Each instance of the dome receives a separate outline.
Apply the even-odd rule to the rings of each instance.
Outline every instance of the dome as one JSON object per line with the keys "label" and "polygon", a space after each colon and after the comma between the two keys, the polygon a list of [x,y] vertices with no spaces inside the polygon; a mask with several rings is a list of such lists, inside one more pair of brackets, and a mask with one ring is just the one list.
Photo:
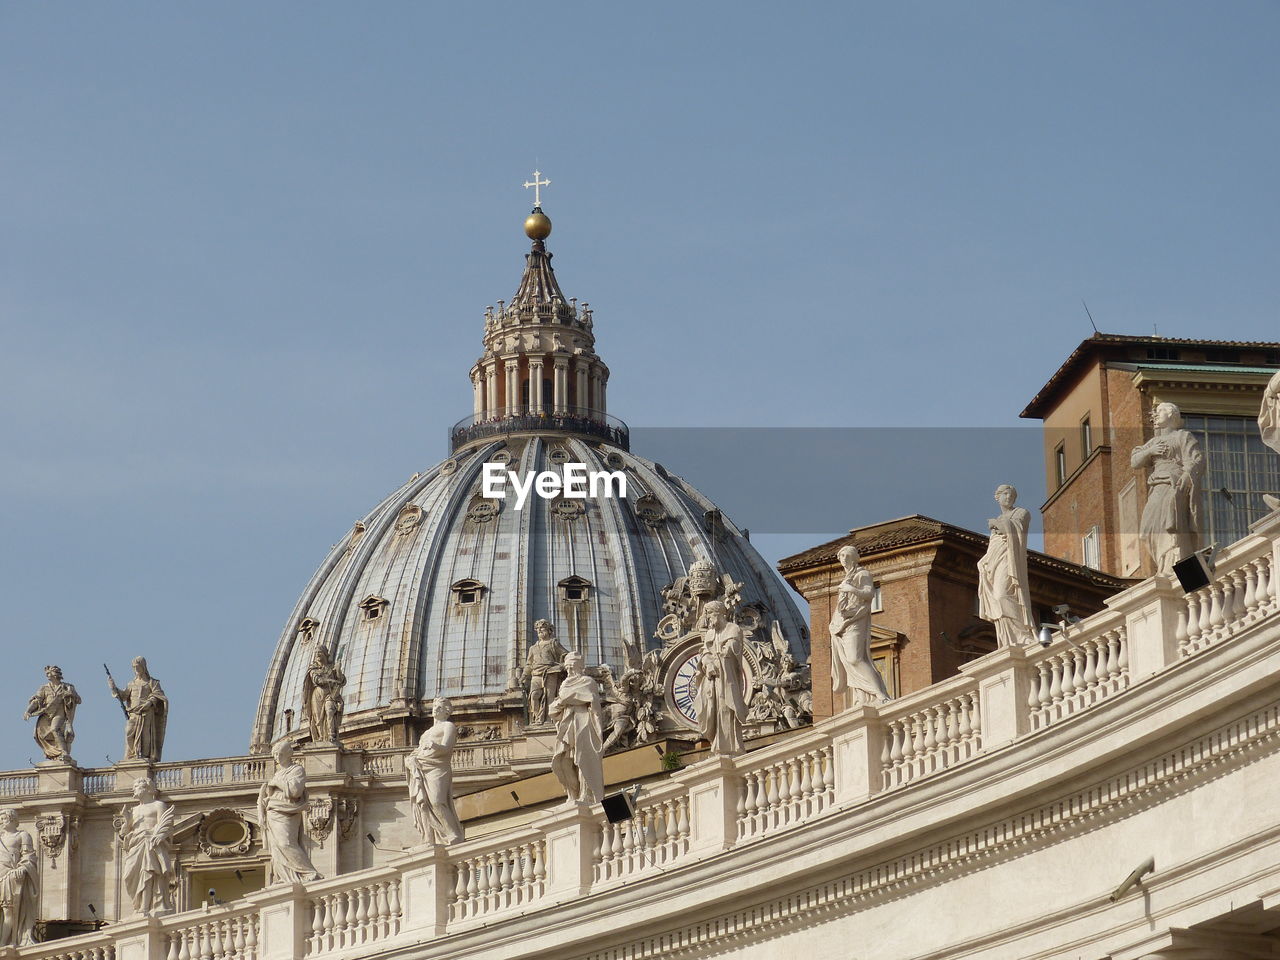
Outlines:
{"label": "dome", "polygon": [[[696,563],[731,578],[740,621],[784,640],[796,662],[808,661],[808,631],[782,580],[711,500],[659,464],[630,453],[627,427],[604,411],[608,369],[595,353],[592,310],[563,297],[542,239],[535,236],[515,298],[484,313],[484,354],[472,368],[474,414],[451,429],[453,456],[402,486],[365,515],[329,553],[293,608],[272,657],[259,705],[251,749],[261,750],[280,736],[304,734],[309,666],[322,649],[346,677],[342,690],[345,711],[339,738],[350,747],[408,744],[429,718],[432,698],[449,696],[465,718],[497,713],[515,733],[523,710],[522,672],[537,620],[549,620],[563,645],[619,675],[633,655],[670,643],[678,591]],[[483,495],[486,463],[525,477],[546,472],[563,475],[567,463],[625,479],[625,496],[545,499],[531,491],[520,509],[510,488],[506,500]]]}
{"label": "dome", "polygon": [[[300,597],[277,645],[259,708],[255,743],[265,744],[295,728],[302,713],[304,675],[318,645],[328,648],[346,675],[346,729],[357,731],[381,724],[377,716],[394,707],[424,717],[434,696],[483,699],[495,706],[505,697],[518,696],[518,674],[537,619],[551,620],[564,646],[582,653],[588,664],[608,663],[618,672],[625,659],[624,639],[657,649],[665,587],[687,574],[696,561],[708,559],[742,585],[741,602],[758,607],[762,621],[777,620],[799,660],[807,659],[807,630],[782,581],[737,529],[704,495],[660,466],[613,445],[571,436],[531,436],[501,438],[475,445],[405,484],[371,511],[334,547]],[[626,499],[545,500],[532,493],[519,511],[510,495],[505,501],[482,498],[483,465],[495,461],[514,471],[556,471],[565,462],[582,463],[592,470],[620,471],[628,478]]]}

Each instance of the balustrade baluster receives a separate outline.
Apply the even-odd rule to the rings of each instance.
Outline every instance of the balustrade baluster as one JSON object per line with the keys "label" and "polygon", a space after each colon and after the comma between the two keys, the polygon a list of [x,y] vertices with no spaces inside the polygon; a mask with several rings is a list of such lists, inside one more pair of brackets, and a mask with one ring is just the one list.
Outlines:
{"label": "balustrade baluster", "polygon": [[167,947],[166,960],[180,960],[181,951],[179,946],[180,934],[170,934],[167,938]]}
{"label": "balustrade baluster", "polygon": [[258,939],[258,919],[256,915],[247,918],[245,934],[245,954],[246,960],[253,960],[257,957]]}

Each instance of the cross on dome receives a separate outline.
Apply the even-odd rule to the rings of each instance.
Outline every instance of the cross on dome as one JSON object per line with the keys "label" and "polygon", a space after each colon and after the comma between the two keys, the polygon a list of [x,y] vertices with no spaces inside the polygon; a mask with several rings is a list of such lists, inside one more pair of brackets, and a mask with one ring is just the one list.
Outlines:
{"label": "cross on dome", "polygon": [[535,189],[535,208],[540,208],[541,204],[540,199],[540,190],[541,186],[548,186],[552,183],[549,179],[541,180],[541,171],[535,169],[532,181],[525,181],[523,187],[527,189],[531,187]]}

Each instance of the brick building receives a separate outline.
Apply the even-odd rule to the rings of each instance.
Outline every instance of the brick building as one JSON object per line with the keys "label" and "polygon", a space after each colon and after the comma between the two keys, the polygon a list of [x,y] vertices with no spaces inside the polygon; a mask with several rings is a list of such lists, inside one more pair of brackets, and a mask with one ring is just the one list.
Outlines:
{"label": "brick building", "polygon": [[1096,334],[1081,343],[1028,404],[1021,417],[1043,421],[1047,497],[1041,508],[1046,553],[1123,577],[1142,577],[1155,571],[1139,545],[1138,524],[1146,498],[1144,477],[1130,466],[1130,451],[1151,436],[1150,416],[1153,406],[1166,401],[1179,405],[1186,427],[1197,436],[1206,464],[1201,511],[1205,544],[1227,545],[1245,535],[1249,524],[1267,513],[1260,495],[1280,490],[1280,461],[1262,444],[1255,424],[1263,389],[1280,364],[1280,343],[1227,341]]}
{"label": "brick building", "polygon": [[[996,648],[994,625],[977,617],[978,574],[976,565],[988,546],[986,536],[924,516],[914,515],[854,529],[847,535],[781,560],[778,570],[808,602],[810,611],[811,659],[815,718],[830,716],[841,706],[833,703],[830,680],[831,652],[828,624],[843,573],[836,553],[844,544],[854,543],[877,588],[872,617],[872,654],[892,697],[910,693],[957,673],[961,665]],[[1102,609],[1105,600],[1127,584],[1106,574],[1033,551],[1028,560],[1032,601],[1042,622],[1054,622],[1051,607],[1065,603],[1080,617]]]}

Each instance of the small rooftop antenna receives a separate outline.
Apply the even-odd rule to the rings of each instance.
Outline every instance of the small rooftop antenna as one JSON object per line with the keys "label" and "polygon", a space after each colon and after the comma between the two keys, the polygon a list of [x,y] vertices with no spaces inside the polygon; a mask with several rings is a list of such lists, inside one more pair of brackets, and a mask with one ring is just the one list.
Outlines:
{"label": "small rooftop antenna", "polygon": [[1086,303],[1082,297],[1082,304],[1090,321],[1092,327],[1096,335],[1099,331]]}

